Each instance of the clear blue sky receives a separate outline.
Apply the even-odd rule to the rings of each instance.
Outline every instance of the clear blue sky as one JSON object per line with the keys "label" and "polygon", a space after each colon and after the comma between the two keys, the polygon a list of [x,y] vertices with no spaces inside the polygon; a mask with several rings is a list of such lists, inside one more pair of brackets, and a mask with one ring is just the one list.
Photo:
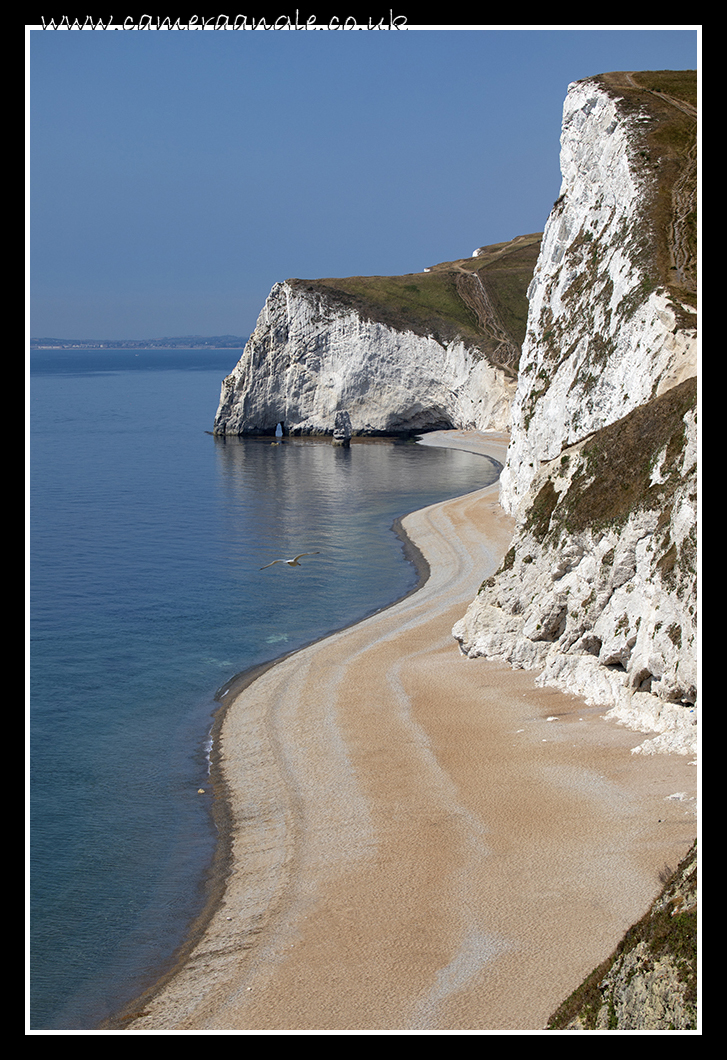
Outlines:
{"label": "clear blue sky", "polygon": [[413,273],[437,262],[467,256],[478,246],[542,229],[560,187],[559,140],[562,106],[569,82],[610,70],[697,68],[699,39],[696,29],[413,30],[395,33],[149,32],[29,32],[30,335],[132,339],[166,336],[250,333],[272,284],[284,278]]}

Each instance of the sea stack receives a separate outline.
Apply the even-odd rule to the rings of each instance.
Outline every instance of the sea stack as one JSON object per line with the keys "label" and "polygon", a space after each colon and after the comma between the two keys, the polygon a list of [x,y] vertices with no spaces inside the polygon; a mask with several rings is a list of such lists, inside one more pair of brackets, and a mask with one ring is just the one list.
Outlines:
{"label": "sea stack", "polygon": [[336,413],[333,435],[333,445],[349,446],[352,433],[351,421],[348,411],[340,411]]}

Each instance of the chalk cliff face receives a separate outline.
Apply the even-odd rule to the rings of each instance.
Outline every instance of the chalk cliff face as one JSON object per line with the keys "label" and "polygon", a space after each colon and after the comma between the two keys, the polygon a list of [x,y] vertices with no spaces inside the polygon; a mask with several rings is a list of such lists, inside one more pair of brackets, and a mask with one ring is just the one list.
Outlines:
{"label": "chalk cliff face", "polygon": [[[514,514],[541,463],[555,458],[563,447],[616,420],[696,372],[697,348],[693,293],[696,289],[694,251],[690,238],[695,209],[696,169],[695,121],[682,99],[672,103],[630,83],[636,75],[610,75],[571,84],[564,106],[561,145],[562,187],[546,226],[540,254],[529,293],[530,308],[513,413],[512,446],[502,480],[502,505]],[[674,151],[663,151],[664,133],[683,140]],[[670,198],[668,212],[660,200]]]}
{"label": "chalk cliff face", "polygon": [[640,749],[691,752],[696,748],[696,335],[693,221],[695,210],[694,123],[687,74],[607,75],[571,85],[564,109],[562,144],[563,186],[547,225],[529,296],[530,310],[513,413],[512,440],[502,480],[501,503],[518,518],[514,541],[501,570],[487,582],[453,632],[466,654],[502,658],[519,667],[543,669],[538,679],[612,708],[611,715],[639,730],[658,733]]}
{"label": "chalk cliff face", "polygon": [[280,421],[290,434],[327,434],[333,431],[337,410],[349,411],[353,434],[370,435],[453,427],[505,429],[508,425],[514,385],[502,370],[491,366],[460,340],[443,343],[434,338],[395,330],[379,322],[362,319],[355,311],[329,304],[324,294],[297,290],[285,282],[274,286],[241,360],[224,383],[214,429],[217,434],[267,433]]}
{"label": "chalk cliff face", "polygon": [[519,668],[542,668],[538,682],[553,685],[610,708],[610,716],[640,730],[659,734],[643,744],[642,751],[696,751],[697,646],[696,601],[696,385],[692,378],[580,444],[568,448],[538,472],[518,520],[514,541],[500,571],[483,585],[477,597],[453,632],[466,654],[504,659]]}
{"label": "chalk cliff face", "polygon": [[[481,250],[477,258],[435,266],[426,272],[403,277],[354,277],[347,280],[288,281],[274,285],[239,363],[223,384],[213,432],[218,435],[271,434],[279,421],[290,434],[332,434],[337,411],[348,411],[353,435],[371,435],[446,428],[504,429],[509,426],[521,337],[517,332],[520,313],[523,333],[526,310],[525,294],[541,237],[537,234]],[[510,296],[498,298],[498,292],[507,289]]]}

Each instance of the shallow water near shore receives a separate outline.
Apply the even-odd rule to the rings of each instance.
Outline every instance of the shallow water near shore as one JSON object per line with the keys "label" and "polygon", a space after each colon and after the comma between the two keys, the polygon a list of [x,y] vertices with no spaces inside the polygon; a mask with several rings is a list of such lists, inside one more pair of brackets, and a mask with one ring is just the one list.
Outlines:
{"label": "shallow water near shore", "polygon": [[[31,1027],[38,1029],[91,1029],[143,989],[171,957],[203,902],[203,882],[217,842],[210,811],[207,754],[215,691],[235,674],[360,619],[412,590],[418,577],[391,525],[396,517],[425,505],[481,487],[496,478],[494,466],[480,455],[388,440],[357,443],[344,450],[326,440],[214,439],[209,433],[222,377],[232,369],[240,351],[49,351],[31,355],[30,463]],[[311,551],[296,569],[265,563]]]}

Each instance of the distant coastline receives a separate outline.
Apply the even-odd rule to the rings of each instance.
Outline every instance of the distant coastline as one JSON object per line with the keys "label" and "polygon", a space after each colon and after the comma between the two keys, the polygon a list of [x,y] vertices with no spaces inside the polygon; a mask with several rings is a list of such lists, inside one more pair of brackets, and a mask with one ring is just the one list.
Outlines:
{"label": "distant coastline", "polygon": [[229,349],[244,348],[248,338],[231,335],[206,337],[199,336],[165,337],[153,339],[134,340],[89,339],[66,339],[50,337],[30,338],[30,350],[49,349],[168,349]]}

